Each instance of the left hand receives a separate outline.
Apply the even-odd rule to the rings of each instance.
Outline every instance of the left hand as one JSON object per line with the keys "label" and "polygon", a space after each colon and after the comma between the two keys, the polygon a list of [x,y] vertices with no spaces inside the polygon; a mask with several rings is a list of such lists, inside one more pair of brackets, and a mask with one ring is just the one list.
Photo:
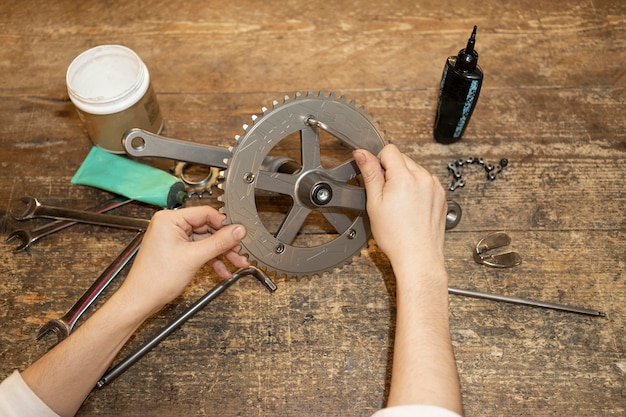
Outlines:
{"label": "left hand", "polygon": [[131,292],[136,302],[143,301],[148,304],[153,312],[172,300],[182,292],[203,265],[209,263],[220,278],[226,279],[233,275],[219,257],[223,256],[237,268],[249,266],[247,259],[238,253],[240,249],[239,243],[246,233],[244,226],[237,224],[223,226],[224,215],[208,205],[174,210],[161,210],[153,216],[131,270],[120,290]]}

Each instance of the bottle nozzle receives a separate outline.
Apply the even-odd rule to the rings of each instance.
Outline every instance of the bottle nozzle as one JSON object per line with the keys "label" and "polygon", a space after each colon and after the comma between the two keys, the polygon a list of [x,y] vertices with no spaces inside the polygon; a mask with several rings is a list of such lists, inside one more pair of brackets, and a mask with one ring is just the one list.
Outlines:
{"label": "bottle nozzle", "polygon": [[474,50],[475,45],[477,26],[475,25],[472,32],[467,44],[466,48],[459,51],[456,62],[455,68],[462,71],[470,71],[475,69],[477,65],[478,57],[478,53]]}
{"label": "bottle nozzle", "polygon": [[476,36],[477,26],[475,25],[473,29],[473,31],[468,41],[467,45],[465,49],[465,53],[470,54],[474,51],[475,42]]}

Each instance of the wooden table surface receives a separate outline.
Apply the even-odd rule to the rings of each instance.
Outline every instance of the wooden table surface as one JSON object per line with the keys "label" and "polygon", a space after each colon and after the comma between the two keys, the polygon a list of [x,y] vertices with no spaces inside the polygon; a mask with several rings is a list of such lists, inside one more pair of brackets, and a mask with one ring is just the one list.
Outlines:
{"label": "wooden table surface", "polygon": [[[76,54],[99,44],[123,44],[135,50],[148,66],[165,120],[164,135],[222,147],[231,146],[250,116],[298,91],[331,91],[357,101],[380,122],[387,138],[448,184],[447,164],[460,158],[481,157],[493,164],[506,157],[511,163],[496,181],[488,182],[479,170],[466,169],[467,186],[448,194],[464,209],[461,224],[446,234],[446,262],[452,287],[603,310],[602,318],[450,295],[451,327],[466,416],[624,416],[626,412],[626,233],[625,208],[626,124],[626,3],[621,0],[541,0],[456,2],[452,0],[312,2],[196,1],[3,1],[0,7],[0,195],[3,237],[14,229],[44,224],[42,220],[19,224],[8,215],[25,195],[32,195],[47,203],[83,209],[112,196],[101,190],[69,183],[92,145],[66,93],[65,70]],[[278,281],[278,290],[271,295],[254,280],[241,280],[111,385],[90,395],[78,415],[158,416],[185,415],[367,416],[384,405],[388,389],[394,321],[394,280],[385,258],[372,241],[350,264],[318,278]],[[34,339],[41,324],[64,313],[130,240],[132,232],[80,225],[38,241],[28,252],[14,253],[8,243],[0,252],[0,377],[27,366],[49,348],[54,338]],[[479,26],[476,47],[485,79],[478,105],[462,141],[451,145],[436,144],[431,133],[443,61],[463,47],[474,24]],[[497,270],[476,264],[471,253],[476,241],[497,230],[507,231],[524,262],[516,268]],[[124,351],[128,352],[214,285],[218,279],[204,268],[188,291],[138,331]],[[117,212],[147,218],[155,207],[135,203]],[[188,204],[219,204],[212,196]],[[166,170],[172,163],[148,161]]]}

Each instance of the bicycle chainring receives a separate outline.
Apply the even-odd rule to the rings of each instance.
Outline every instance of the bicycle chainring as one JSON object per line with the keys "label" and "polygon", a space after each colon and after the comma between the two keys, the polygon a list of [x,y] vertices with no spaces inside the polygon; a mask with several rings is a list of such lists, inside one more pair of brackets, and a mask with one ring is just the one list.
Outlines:
{"label": "bicycle chainring", "polygon": [[[241,243],[241,253],[268,274],[291,277],[318,276],[344,265],[367,244],[371,234],[365,208],[365,191],[360,182],[360,173],[351,155],[352,149],[363,148],[377,155],[386,143],[372,118],[343,97],[338,99],[331,93],[327,98],[321,91],[317,96],[310,92],[306,96],[296,93],[294,100],[286,96],[283,103],[273,102],[273,109],[263,109],[261,116],[254,116],[252,125],[244,127],[244,135],[236,137],[237,143],[222,175],[225,180],[219,186],[224,192],[219,198],[225,205],[219,210],[226,215],[226,223],[244,224],[248,233]],[[270,167],[267,161],[279,161]]]}

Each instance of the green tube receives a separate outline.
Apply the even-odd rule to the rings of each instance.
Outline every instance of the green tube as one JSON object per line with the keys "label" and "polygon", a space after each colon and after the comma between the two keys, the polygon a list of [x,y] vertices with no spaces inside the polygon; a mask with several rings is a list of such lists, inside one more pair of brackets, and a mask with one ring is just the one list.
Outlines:
{"label": "green tube", "polygon": [[71,180],[72,184],[85,185],[101,189],[149,204],[167,208],[173,208],[179,206],[185,201],[187,194],[184,189],[184,184],[175,177],[164,171],[148,165],[134,161],[124,156],[107,152],[96,147],[93,147]]}

